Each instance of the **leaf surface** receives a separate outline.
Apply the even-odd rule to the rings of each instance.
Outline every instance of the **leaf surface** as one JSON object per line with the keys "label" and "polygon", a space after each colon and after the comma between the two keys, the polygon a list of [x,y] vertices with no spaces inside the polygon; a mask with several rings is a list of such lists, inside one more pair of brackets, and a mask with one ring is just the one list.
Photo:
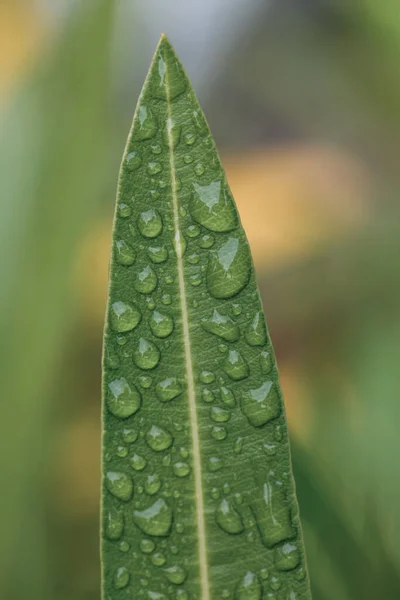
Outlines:
{"label": "leaf surface", "polygon": [[146,598],[153,600],[171,598],[208,600],[221,598],[305,600],[311,598],[291,469],[288,436],[277,369],[260,302],[250,250],[208,126],[185,73],[168,40],[162,36],[141,94],[121,166],[114,230],[104,348],[103,521],[102,551],[104,598]]}

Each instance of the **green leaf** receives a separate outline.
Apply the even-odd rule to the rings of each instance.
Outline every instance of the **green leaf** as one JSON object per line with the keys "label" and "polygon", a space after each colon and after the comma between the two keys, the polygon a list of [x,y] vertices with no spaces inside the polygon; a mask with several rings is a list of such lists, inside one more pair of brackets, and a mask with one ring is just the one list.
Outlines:
{"label": "green leaf", "polygon": [[103,530],[102,555],[105,598],[170,598],[211,600],[216,598],[305,600],[311,598],[298,511],[291,471],[288,435],[275,358],[264,320],[248,244],[209,129],[182,67],[167,39],[162,37],[139,100],[121,168],[113,240],[108,307],[104,341]]}

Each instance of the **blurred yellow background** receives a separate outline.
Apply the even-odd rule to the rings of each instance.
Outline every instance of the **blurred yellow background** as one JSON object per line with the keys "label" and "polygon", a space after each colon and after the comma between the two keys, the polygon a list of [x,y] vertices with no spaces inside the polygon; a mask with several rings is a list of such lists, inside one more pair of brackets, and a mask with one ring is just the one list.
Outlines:
{"label": "blurred yellow background", "polygon": [[286,0],[134,1],[4,0],[0,4],[0,270],[0,365],[3,399],[0,462],[1,477],[0,599],[99,600],[100,592],[98,537],[100,420],[100,361],[111,225],[119,163],[139,91],[160,34],[166,31],[185,65],[213,131],[251,245],[271,333],[278,356],[289,421],[296,481],[304,524],[314,600],[398,600],[400,596],[400,482],[397,465],[399,451],[400,269],[399,172],[400,78],[400,13],[394,0]]}

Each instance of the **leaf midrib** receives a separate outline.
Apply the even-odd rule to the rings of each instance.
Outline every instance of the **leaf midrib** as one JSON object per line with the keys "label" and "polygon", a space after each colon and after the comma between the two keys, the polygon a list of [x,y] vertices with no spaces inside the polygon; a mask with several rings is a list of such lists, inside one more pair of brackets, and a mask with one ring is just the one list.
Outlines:
{"label": "leaf midrib", "polygon": [[172,201],[175,237],[175,250],[177,258],[177,264],[184,347],[185,355],[185,369],[187,381],[188,398],[193,455],[193,467],[195,487],[195,495],[196,517],[198,536],[198,544],[200,577],[202,592],[202,600],[210,600],[207,556],[206,531],[204,515],[204,508],[200,444],[196,400],[189,327],[189,317],[186,296],[186,291],[183,266],[182,235],[180,230],[178,194],[174,152],[174,145],[172,135],[172,118],[170,97],[169,74],[168,63],[166,63],[165,83],[167,112],[167,125]]}

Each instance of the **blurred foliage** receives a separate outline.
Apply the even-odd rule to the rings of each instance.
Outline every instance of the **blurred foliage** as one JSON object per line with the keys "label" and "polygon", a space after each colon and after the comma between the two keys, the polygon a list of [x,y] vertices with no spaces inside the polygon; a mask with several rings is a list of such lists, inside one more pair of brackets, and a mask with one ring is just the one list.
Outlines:
{"label": "blurred foliage", "polygon": [[[205,108],[217,140],[225,149],[222,156],[255,256],[266,313],[278,355],[292,436],[292,452],[306,536],[314,600],[397,600],[400,596],[400,481],[394,464],[398,454],[400,326],[398,303],[400,284],[399,170],[400,81],[397,64],[400,41],[400,19],[395,0],[339,0],[293,0],[268,4],[244,33],[240,50],[225,60]],[[135,100],[128,74],[142,58],[122,56],[124,81],[117,81],[110,65],[119,31],[113,23],[113,1],[99,0],[77,4],[55,35],[45,37],[45,27],[30,3],[4,2],[1,7],[2,91],[0,158],[0,264],[2,284],[0,288],[1,378],[4,399],[0,450],[2,535],[0,539],[0,597],[12,600],[31,598],[66,600],[99,599],[98,531],[100,400],[100,349],[106,285],[111,213],[118,165]],[[143,55],[144,68],[151,57]]]}

